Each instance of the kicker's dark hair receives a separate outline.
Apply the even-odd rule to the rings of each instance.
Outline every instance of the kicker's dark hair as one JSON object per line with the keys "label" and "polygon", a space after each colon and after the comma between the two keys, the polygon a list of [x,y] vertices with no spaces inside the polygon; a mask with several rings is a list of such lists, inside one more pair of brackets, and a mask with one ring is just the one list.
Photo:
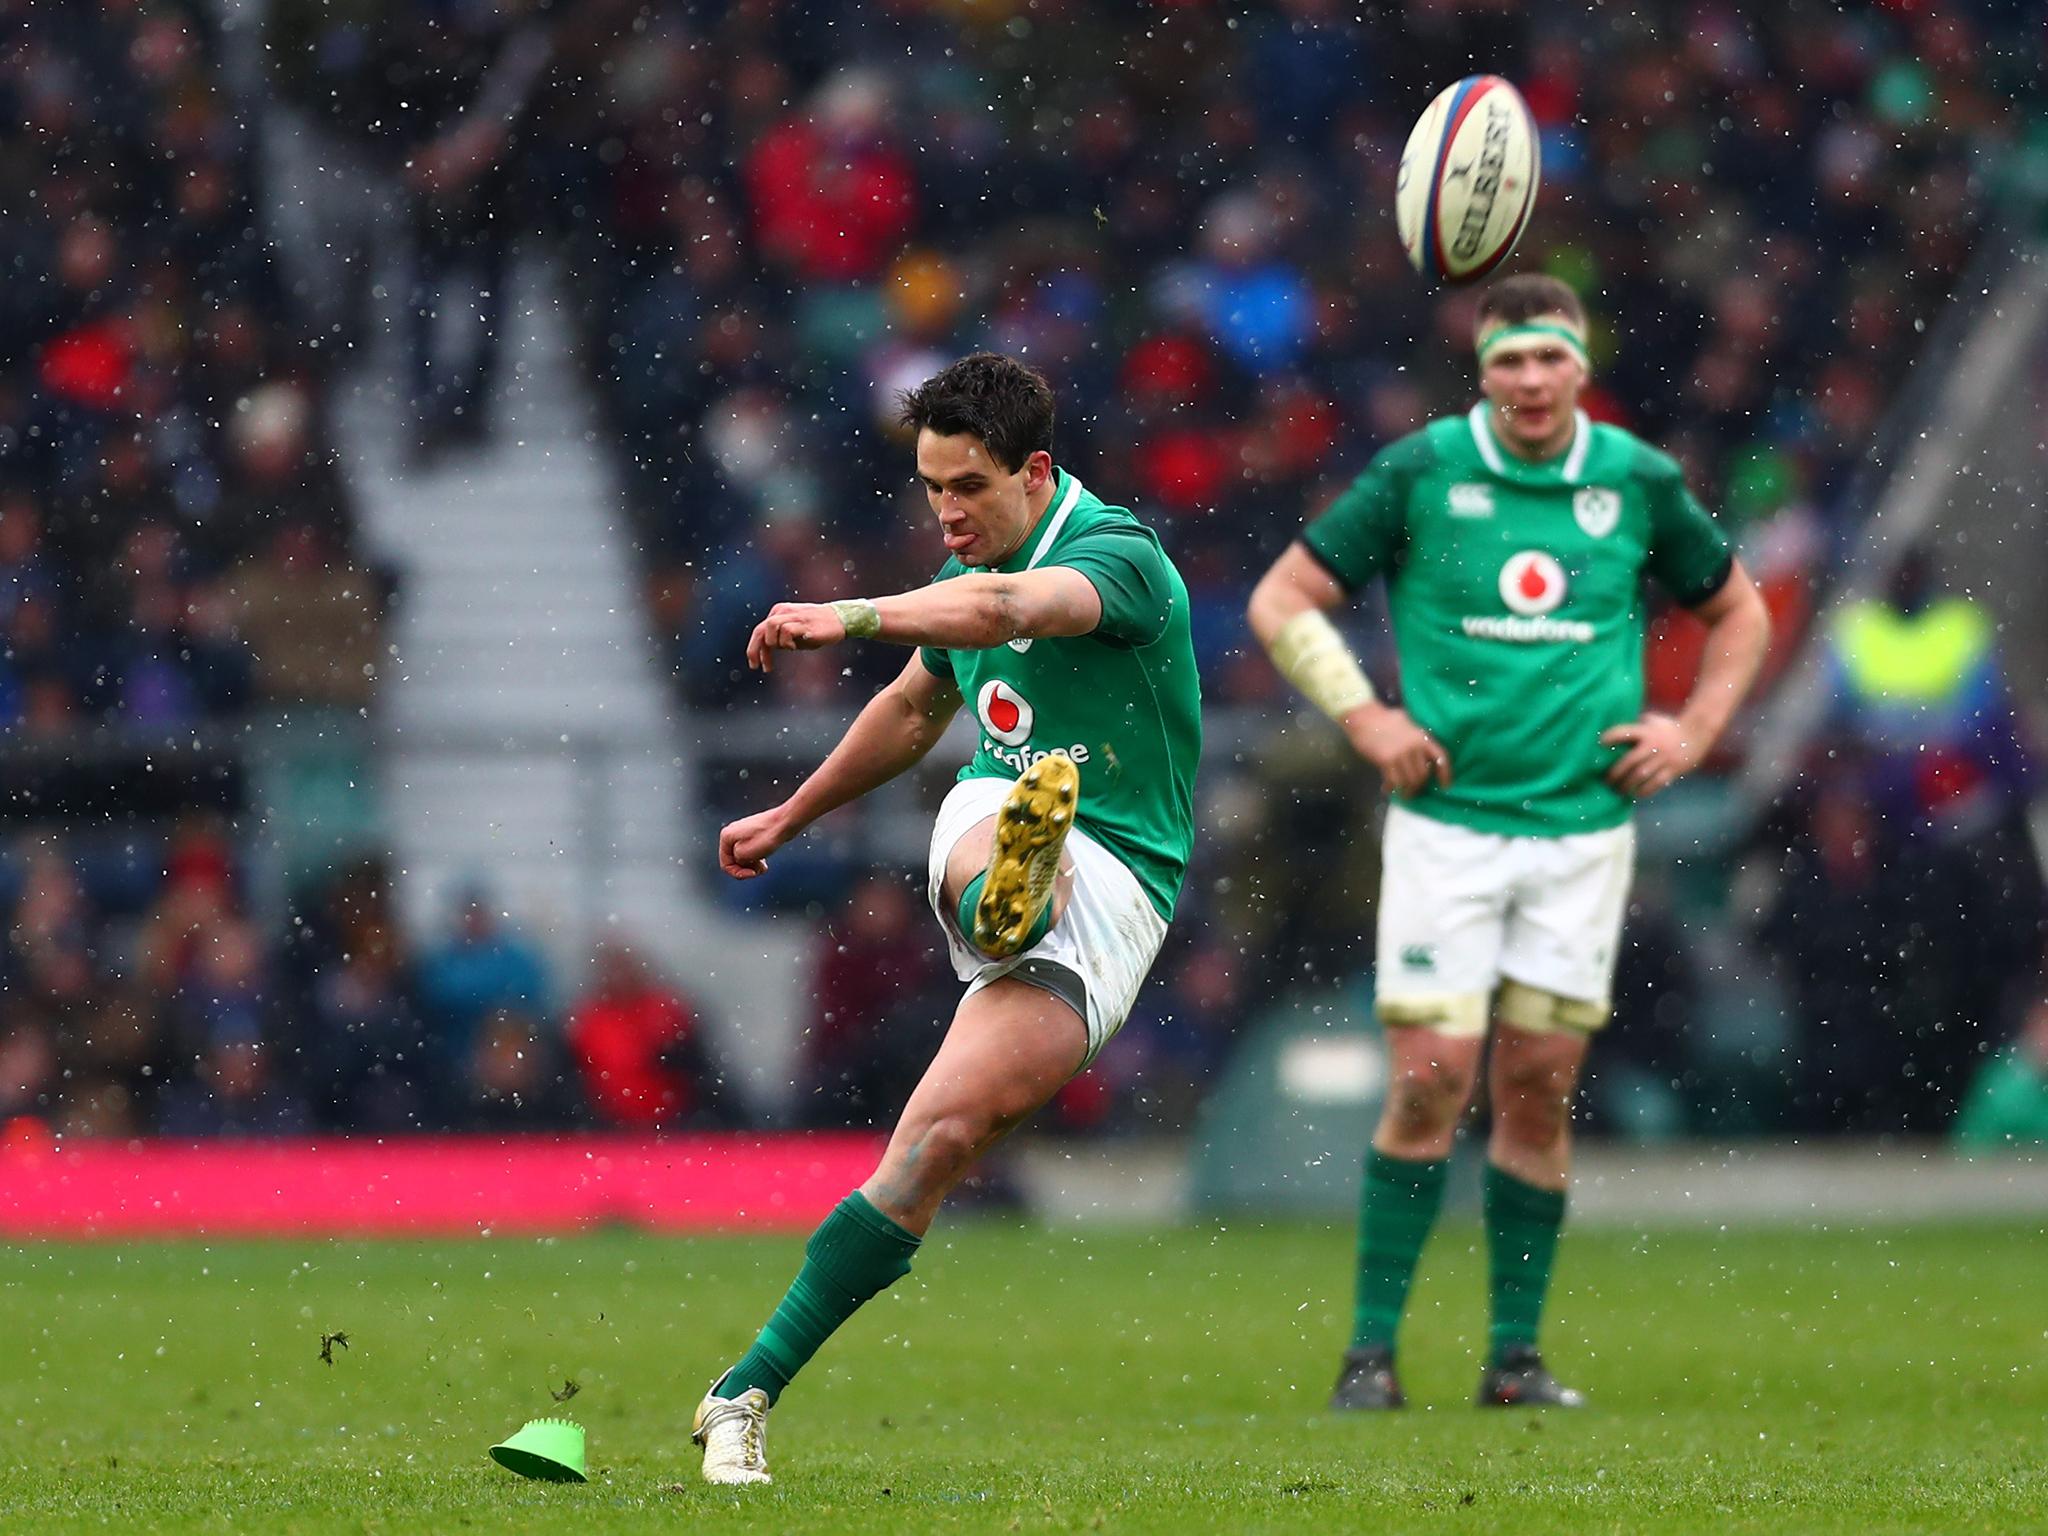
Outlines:
{"label": "kicker's dark hair", "polygon": [[944,437],[970,433],[983,441],[993,458],[1006,470],[1016,473],[1032,453],[1052,449],[1055,410],[1052,390],[1043,375],[1009,357],[994,353],[978,353],[956,361],[920,386],[899,395],[899,423],[915,431],[927,428]]}
{"label": "kicker's dark hair", "polygon": [[1530,273],[1511,276],[1489,285],[1480,298],[1476,316],[1476,325],[1482,332],[1491,321],[1500,321],[1511,325],[1520,324],[1545,314],[1561,314],[1567,316],[1583,329],[1586,319],[1582,303],[1572,288],[1554,276]]}

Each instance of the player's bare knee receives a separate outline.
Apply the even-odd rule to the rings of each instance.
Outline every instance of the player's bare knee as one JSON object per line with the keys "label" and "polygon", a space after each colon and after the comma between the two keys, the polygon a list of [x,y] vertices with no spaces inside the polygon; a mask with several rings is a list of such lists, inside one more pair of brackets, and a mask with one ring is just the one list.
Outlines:
{"label": "player's bare knee", "polygon": [[1553,1147],[1566,1130],[1576,1079],[1575,1057],[1567,1058],[1548,1051],[1497,1050],[1488,1072],[1495,1127],[1516,1144],[1533,1149]]}
{"label": "player's bare knee", "polygon": [[1570,1094],[1549,1081],[1549,1073],[1537,1073],[1542,1085],[1530,1084],[1526,1091],[1503,1091],[1496,1086],[1493,1119],[1496,1133],[1515,1146],[1534,1152],[1548,1151],[1556,1147],[1569,1129]]}
{"label": "player's bare knee", "polygon": [[1490,1083],[1497,1102],[1533,1101],[1556,1097],[1569,1076],[1552,1063],[1541,1059],[1511,1058],[1504,1054],[1496,1056],[1490,1072]]}
{"label": "player's bare knee", "polygon": [[941,887],[943,899],[949,908],[956,908],[971,881],[988,866],[993,850],[996,819],[991,815],[974,824],[955,841],[948,855]]}
{"label": "player's bare knee", "polygon": [[919,1182],[929,1187],[948,1188],[969,1171],[980,1154],[999,1133],[1000,1128],[993,1117],[978,1112],[941,1114],[917,1129],[909,1140],[905,1155]]}
{"label": "player's bare knee", "polygon": [[1469,1092],[1469,1077],[1451,1064],[1431,1059],[1404,1063],[1395,1072],[1390,1083],[1386,1103],[1386,1130],[1406,1142],[1434,1138],[1453,1127]]}
{"label": "player's bare knee", "polygon": [[1450,1135],[1471,1093],[1476,1044],[1486,1029],[1486,999],[1483,994],[1433,994],[1383,995],[1376,1006],[1392,1052],[1392,1067],[1380,1129],[1383,1142],[1405,1147],[1417,1155]]}

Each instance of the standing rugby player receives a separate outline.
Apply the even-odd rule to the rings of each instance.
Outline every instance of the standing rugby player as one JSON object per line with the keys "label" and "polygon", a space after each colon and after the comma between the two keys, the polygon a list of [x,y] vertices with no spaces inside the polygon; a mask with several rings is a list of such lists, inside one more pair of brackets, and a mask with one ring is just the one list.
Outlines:
{"label": "standing rugby player", "polygon": [[[1493,1319],[1479,1402],[1574,1406],[1583,1400],[1544,1369],[1536,1338],[1567,1201],[1571,1102],[1592,1036],[1605,1022],[1633,859],[1632,807],[1700,764],[1754,681],[1769,631],[1762,600],[1671,458],[1616,427],[1591,424],[1576,402],[1589,373],[1584,314],[1575,293],[1553,278],[1529,275],[1499,281],[1481,299],[1475,333],[1483,401],[1391,444],[1275,564],[1253,593],[1249,621],[1281,672],[1335,721],[1396,794],[1385,825],[1375,995],[1391,1058],[1390,1088],[1365,1169],[1354,1332],[1331,1406],[1365,1410],[1403,1405],[1393,1351],[1413,1272],[1439,1207],[1455,1129],[1473,1093],[1490,1029],[1490,1127],[1484,1190]],[[1678,717],[1643,712],[1644,576],[1705,620],[1710,630],[1698,683]],[[1403,692],[1399,705],[1380,701],[1327,616],[1377,576],[1385,581]]]}
{"label": "standing rugby player", "polygon": [[915,647],[902,673],[865,707],[826,761],[782,804],[722,829],[720,865],[734,879],[759,875],[772,855],[821,816],[896,777],[925,756],[965,701],[979,731],[975,753],[939,811],[928,857],[928,894],[966,993],[871,1178],[845,1198],[808,1241],[802,1268],[749,1351],[711,1386],[692,1428],[711,1483],[766,1483],[765,1417],[790,1380],[854,1310],[905,1274],[940,1204],[984,1152],[1083,1069],[1123,1023],[1166,934],[1190,855],[1201,707],[1185,586],[1154,535],[1127,510],[1105,504],[1051,458],[1055,401],[1043,377],[1008,357],[982,353],[959,361],[903,398],[902,422],[916,431],[916,465],[948,557],[931,585],[889,597],[775,606],[749,638],[749,664],[771,671],[776,653],[864,640]]}

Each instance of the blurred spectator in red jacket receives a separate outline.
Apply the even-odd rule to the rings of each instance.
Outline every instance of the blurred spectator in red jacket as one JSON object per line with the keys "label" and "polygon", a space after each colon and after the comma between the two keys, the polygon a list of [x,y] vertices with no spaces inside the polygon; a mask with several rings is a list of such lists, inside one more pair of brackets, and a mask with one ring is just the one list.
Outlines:
{"label": "blurred spectator in red jacket", "polygon": [[853,283],[875,276],[900,250],[916,219],[916,174],[893,129],[887,79],[874,70],[848,69],[824,81],[800,111],[785,118],[760,140],[745,164],[745,182],[760,248],[772,261],[806,282]]}
{"label": "blurred spectator in red jacket", "polygon": [[571,1010],[566,1039],[589,1105],[601,1121],[619,1127],[645,1129],[698,1117],[713,1097],[695,1012],[679,993],[665,984],[644,960],[624,945],[600,944],[594,954],[595,985]]}

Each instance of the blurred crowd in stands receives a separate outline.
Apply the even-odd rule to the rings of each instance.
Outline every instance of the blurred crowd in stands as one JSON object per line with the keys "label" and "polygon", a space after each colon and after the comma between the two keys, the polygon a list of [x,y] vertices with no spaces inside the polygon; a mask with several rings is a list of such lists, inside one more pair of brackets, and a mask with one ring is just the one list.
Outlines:
{"label": "blurred crowd in stands", "polygon": [[299,324],[263,231],[248,119],[223,85],[212,8],[193,2],[18,8],[14,42],[0,59],[0,199],[10,211],[0,238],[7,276],[0,309],[0,729],[31,739],[58,740],[84,727],[117,724],[164,736],[300,702],[360,708],[374,689],[380,584],[355,562],[348,502],[324,434],[325,358]]}
{"label": "blurred crowd in stands", "polygon": [[595,1124],[627,1129],[724,1124],[733,1118],[690,1002],[623,945],[601,946],[582,985],[567,996],[535,946],[500,917],[481,888],[459,893],[431,943],[408,944],[382,866],[373,861],[343,871],[295,915],[284,939],[249,909],[248,877],[225,824],[193,815],[159,838],[44,840],[23,859],[0,864],[0,909],[7,923],[0,973],[7,1014],[0,1036],[0,1122],[27,1115],[63,1134],[121,1136],[546,1129]]}
{"label": "blurred crowd in stands", "polygon": [[1790,1071],[1796,1116],[1805,1126],[1936,1131],[1947,1125],[1971,1081],[2014,1034],[2027,1010],[2048,1000],[2048,907],[2028,814],[2039,776],[1986,608],[1966,597],[1944,592],[1929,551],[1915,548],[1898,563],[1885,590],[1842,604],[1821,639],[1831,709],[1808,774],[1760,835],[1782,872],[1760,934],[1788,977],[1791,1008],[1803,1025]]}
{"label": "blurred crowd in stands", "polygon": [[[14,214],[0,234],[0,724],[11,748],[117,725],[160,736],[374,703],[390,584],[364,552],[329,430],[337,368],[374,335],[378,273],[395,284],[417,466],[485,449],[513,244],[538,241],[566,275],[682,699],[699,710],[841,709],[892,664],[879,648],[797,657],[766,681],[743,672],[737,640],[768,603],[914,585],[938,563],[893,398],[956,353],[992,345],[1042,366],[1060,390],[1059,459],[1158,527],[1188,580],[1210,703],[1270,708],[1276,684],[1240,623],[1248,583],[1379,445],[1472,396],[1468,295],[1432,293],[1407,272],[1390,230],[1391,169],[1415,113],[1442,84],[1481,67],[1516,80],[1542,129],[1545,196],[1518,263],[1570,279],[1594,315],[1592,410],[1666,444],[1734,532],[1779,621],[1774,666],[1802,641],[1819,579],[1852,537],[1859,465],[1972,254],[2011,103],[2039,89],[2048,25],[2036,6],[1988,0],[1825,8],[1662,3],[1592,10],[1567,29],[1513,0],[1267,6],[566,0],[489,4],[269,0],[258,76],[233,98],[215,9],[197,0],[125,0],[95,8],[40,7],[0,66],[0,188]],[[430,943],[409,941],[378,867],[334,870],[279,920],[252,897],[254,851],[232,818],[196,811],[171,824],[69,828],[18,816],[0,858],[0,1108],[87,1133],[721,1124],[743,1116],[682,980],[617,947],[558,977],[480,890],[463,895]],[[1809,776],[1762,838],[1774,874],[1759,931],[1784,976],[1786,1027],[1767,1047],[1715,1024],[1715,968],[1655,874],[1645,878],[1593,1115],[1628,1131],[1778,1128],[1934,1129],[2018,1018],[2006,982],[2039,975],[2040,893],[2019,827],[2028,769],[1988,636],[1931,597],[1924,587],[1828,635],[1840,713],[1822,743],[1857,769]],[[1302,979],[1357,976],[1369,958],[1375,852],[1364,776],[1306,736],[1272,736],[1204,785],[1207,839],[1169,948],[1121,1041],[1054,1108],[1068,1130],[1186,1127],[1256,1005]],[[911,874],[832,853],[771,898],[818,913],[818,957],[796,1116],[807,1124],[882,1123],[925,1061],[954,993]],[[297,264],[279,257],[261,183],[263,134],[298,136],[373,191],[294,210],[313,232]],[[1684,694],[1698,630],[1669,613],[1651,631],[1652,702]],[[1925,642],[1948,646],[1943,677],[1886,675],[1884,662]]]}

